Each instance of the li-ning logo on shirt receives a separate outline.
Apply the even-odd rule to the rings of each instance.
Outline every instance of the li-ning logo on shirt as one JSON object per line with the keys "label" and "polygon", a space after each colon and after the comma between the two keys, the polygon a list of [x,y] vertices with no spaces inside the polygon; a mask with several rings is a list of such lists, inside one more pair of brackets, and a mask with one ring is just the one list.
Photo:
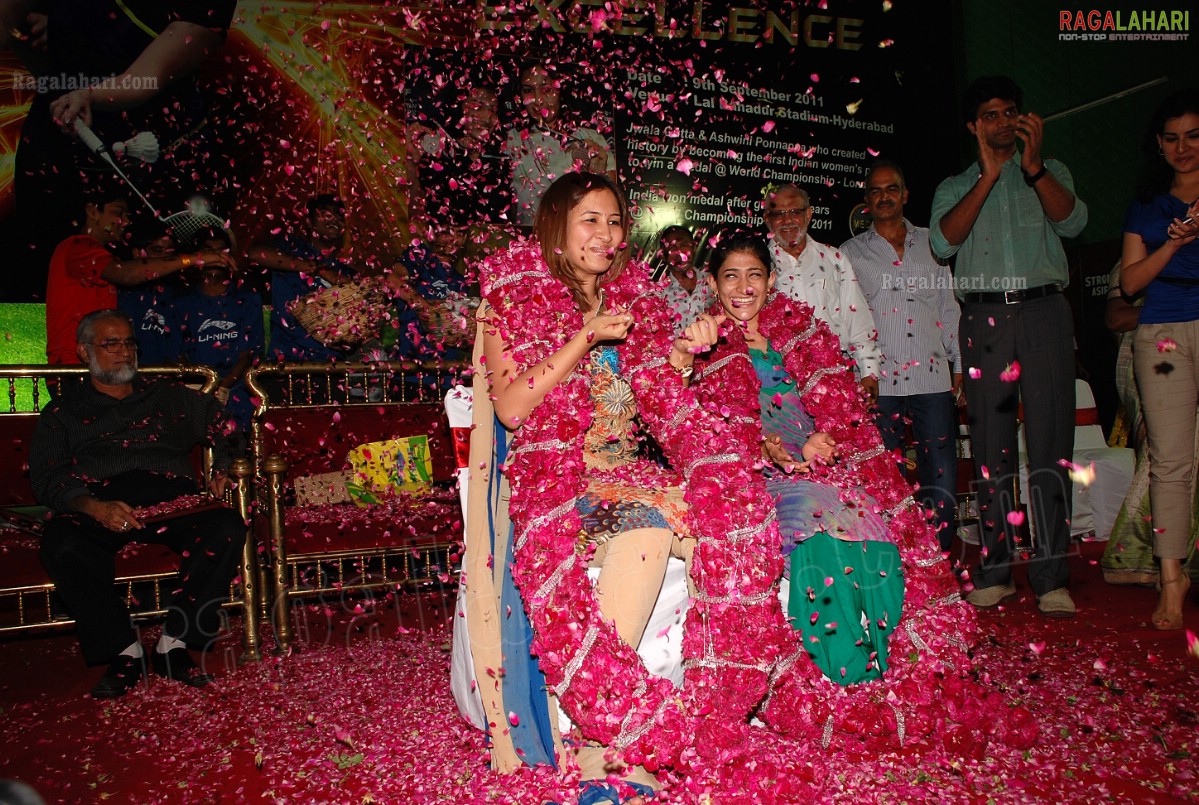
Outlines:
{"label": "li-ning logo on shirt", "polygon": [[161,335],[165,333],[167,328],[165,318],[162,314],[152,309],[149,309],[144,313],[141,328],[144,331],[151,331]]}
{"label": "li-ning logo on shirt", "polygon": [[[206,319],[197,330],[198,337],[197,341],[202,342],[232,340],[238,339],[239,335],[235,328],[237,322],[215,319]],[[220,331],[204,335],[205,331],[212,329]]]}

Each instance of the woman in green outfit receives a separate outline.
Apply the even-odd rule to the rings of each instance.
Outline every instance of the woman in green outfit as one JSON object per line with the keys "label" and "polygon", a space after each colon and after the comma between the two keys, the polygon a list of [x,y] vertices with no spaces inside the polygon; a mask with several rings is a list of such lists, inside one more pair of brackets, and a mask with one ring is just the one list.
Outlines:
{"label": "woman in green outfit", "polygon": [[[784,553],[789,555],[786,610],[796,629],[804,630],[807,652],[827,678],[844,686],[880,678],[887,669],[889,635],[900,619],[905,590],[899,550],[889,539],[887,528],[871,498],[860,491],[850,495],[822,479],[824,468],[836,461],[837,447],[828,433],[816,432],[814,421],[800,399],[801,392],[783,367],[783,357],[758,330],[759,315],[767,304],[785,304],[781,297],[770,297],[774,282],[769,252],[760,237],[734,236],[719,243],[710,261],[708,281],[730,319],[740,324],[759,385],[757,391],[760,404],[768,489],[774,497]],[[709,363],[718,364],[724,356],[719,345]],[[704,395],[703,372],[696,388]]]}

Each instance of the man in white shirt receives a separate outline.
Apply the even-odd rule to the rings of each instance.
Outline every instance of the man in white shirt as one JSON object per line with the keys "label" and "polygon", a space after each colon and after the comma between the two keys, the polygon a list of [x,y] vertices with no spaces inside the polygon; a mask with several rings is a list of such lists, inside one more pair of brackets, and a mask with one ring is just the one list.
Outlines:
{"label": "man in white shirt", "polygon": [[958,416],[955,403],[962,381],[958,333],[960,313],[948,267],[938,263],[931,252],[928,229],[912,225],[903,214],[909,196],[901,168],[896,164],[882,159],[867,171],[865,199],[875,220],[869,229],[840,247],[851,260],[878,330],[878,344],[882,354],[877,422],[886,447],[891,451],[903,447],[905,426],[910,420],[915,444],[920,501],[935,512],[941,549],[948,552],[956,526],[957,455]]}
{"label": "man in white shirt", "polygon": [[693,235],[687,227],[675,224],[664,228],[659,236],[659,260],[665,267],[661,281],[668,304],[678,316],[677,327],[679,334],[710,307],[714,298],[706,282],[700,281],[701,270],[695,264],[696,246]]}
{"label": "man in white shirt", "polygon": [[809,238],[806,232],[813,215],[807,192],[793,183],[766,190],[764,202],[764,218],[772,237],[769,245],[776,279],[774,288],[792,299],[812,306],[816,315],[827,323],[840,340],[843,351],[854,360],[862,388],[872,400],[877,399],[880,359],[874,323],[867,303],[859,287],[849,259],[838,250]]}

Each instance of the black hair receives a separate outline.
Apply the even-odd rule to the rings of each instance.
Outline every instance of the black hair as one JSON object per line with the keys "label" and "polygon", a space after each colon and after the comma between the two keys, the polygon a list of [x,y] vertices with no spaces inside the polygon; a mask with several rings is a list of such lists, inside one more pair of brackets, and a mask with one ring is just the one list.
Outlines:
{"label": "black hair", "polygon": [[766,242],[763,238],[755,234],[739,231],[720,238],[707,264],[707,271],[714,277],[731,254],[746,252],[751,253],[761,261],[769,274],[773,270],[770,252]]}
{"label": "black hair", "polygon": [[1144,154],[1144,165],[1137,195],[1140,200],[1146,202],[1169,191],[1174,177],[1173,171],[1164,159],[1157,139],[1163,132],[1167,121],[1190,114],[1199,115],[1199,87],[1189,87],[1175,92],[1169,96],[1157,107],[1142,141],[1142,150]]}
{"label": "black hair", "polygon": [[330,193],[323,193],[309,199],[306,204],[307,216],[311,218],[320,210],[332,210],[344,216],[345,208],[341,200],[337,195]]}
{"label": "black hair", "polygon": [[1017,84],[1010,78],[1006,76],[982,76],[974,80],[967,88],[963,96],[961,112],[966,123],[972,123],[977,119],[979,106],[993,99],[1011,100],[1015,103],[1018,109],[1023,105],[1023,93]]}
{"label": "black hair", "polygon": [[98,211],[102,211],[106,204],[119,201],[129,203],[131,193],[122,186],[114,183],[101,183],[89,189],[84,196],[84,208],[88,205],[94,205]]}
{"label": "black hair", "polygon": [[906,178],[902,169],[897,163],[891,160],[880,158],[875,161],[867,168],[865,181],[868,183],[871,176],[880,169],[890,169],[896,172],[900,180],[901,188],[906,189]]}
{"label": "black hair", "polygon": [[684,234],[688,237],[693,238],[695,237],[689,228],[680,224],[675,224],[664,227],[658,234],[658,242],[660,243],[668,237],[677,234]]}

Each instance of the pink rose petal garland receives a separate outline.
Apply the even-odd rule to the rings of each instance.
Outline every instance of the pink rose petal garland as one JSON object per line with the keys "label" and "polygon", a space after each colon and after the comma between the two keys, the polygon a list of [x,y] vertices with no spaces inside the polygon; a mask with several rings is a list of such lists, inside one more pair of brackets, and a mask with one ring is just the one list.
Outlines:
{"label": "pink rose petal garland", "polygon": [[[678,693],[668,681],[649,676],[633,649],[623,644],[602,617],[586,573],[587,558],[575,550],[580,524],[573,505],[584,489],[582,439],[591,419],[589,375],[584,364],[550,392],[517,432],[506,469],[513,489],[511,512],[515,524],[514,578],[521,588],[535,633],[534,650],[550,685],[585,737],[620,748],[631,762],[689,767],[701,759],[729,761],[747,746],[748,717],[767,692],[770,672],[783,657],[797,654],[795,635],[785,621],[773,587],[781,574],[780,540],[768,494],[756,471],[757,420],[741,407],[718,414],[703,409],[666,360],[674,336],[661,299],[648,292],[643,268],[633,265],[605,289],[610,305],[630,309],[638,324],[618,350],[623,370],[634,388],[643,422],[687,481],[688,520],[697,543],[692,573],[698,593],[686,620],[684,690]],[[565,287],[549,275],[535,245],[522,243],[489,262],[484,272],[484,291],[495,312],[494,324],[521,371],[552,355],[583,323]]]}
{"label": "pink rose petal garland", "polygon": [[[586,360],[550,392],[517,431],[505,470],[512,485],[513,571],[534,628],[533,649],[551,688],[585,738],[618,748],[629,762],[684,770],[720,792],[750,791],[775,768],[748,721],[755,714],[775,729],[829,746],[835,736],[852,748],[891,745],[939,731],[947,745],[984,747],[989,734],[1027,745],[1036,729],[1018,708],[996,724],[1000,698],[968,679],[967,641],[974,637],[974,613],[960,601],[955,581],[928,524],[874,428],[834,335],[806,309],[776,296],[762,313],[760,328],[773,342],[818,424],[842,445],[842,461],[824,472],[848,502],[865,491],[879,506],[902,553],[907,587],[904,618],[892,639],[893,662],[886,681],[844,689],[823,678],[802,647],[802,634],[787,623],[775,594],[783,563],[774,509],[760,474],[760,428],[755,377],[740,332],[729,332],[726,347],[708,363],[698,388],[711,399],[703,406],[667,362],[673,324],[639,265],[630,265],[619,279],[604,286],[609,305],[630,310],[637,324],[618,350],[623,372],[634,388],[642,421],[684,478],[690,535],[697,540],[691,572],[696,591],[685,625],[683,690],[648,674],[637,655],[604,620],[586,572],[589,556],[577,550],[580,522],[574,505],[586,486],[581,442],[593,416]],[[494,312],[490,322],[521,372],[553,355],[583,324],[566,287],[550,275],[534,243],[519,242],[484,265],[483,290]],[[633,465],[615,475],[649,484],[679,483],[665,471]]]}
{"label": "pink rose petal garland", "polygon": [[[1036,727],[1026,709],[1008,709],[998,695],[984,690],[965,676],[972,666],[967,650],[977,631],[974,611],[959,598],[958,586],[926,518],[911,496],[911,489],[883,444],[834,333],[806,307],[775,293],[759,316],[759,330],[783,357],[784,368],[797,385],[806,409],[814,415],[817,430],[830,433],[839,445],[840,462],[816,471],[837,488],[847,505],[861,507],[871,500],[888,522],[891,538],[900,550],[905,579],[904,616],[891,639],[892,663],[884,680],[844,689],[813,673],[811,664],[792,659],[779,668],[762,720],[787,734],[817,736],[826,747],[836,738],[853,747],[892,744],[938,732],[946,742],[984,744],[989,736],[1025,747],[1036,737]],[[700,374],[699,393],[711,406],[738,399],[757,399],[759,387],[740,332],[733,332],[722,342]]]}

